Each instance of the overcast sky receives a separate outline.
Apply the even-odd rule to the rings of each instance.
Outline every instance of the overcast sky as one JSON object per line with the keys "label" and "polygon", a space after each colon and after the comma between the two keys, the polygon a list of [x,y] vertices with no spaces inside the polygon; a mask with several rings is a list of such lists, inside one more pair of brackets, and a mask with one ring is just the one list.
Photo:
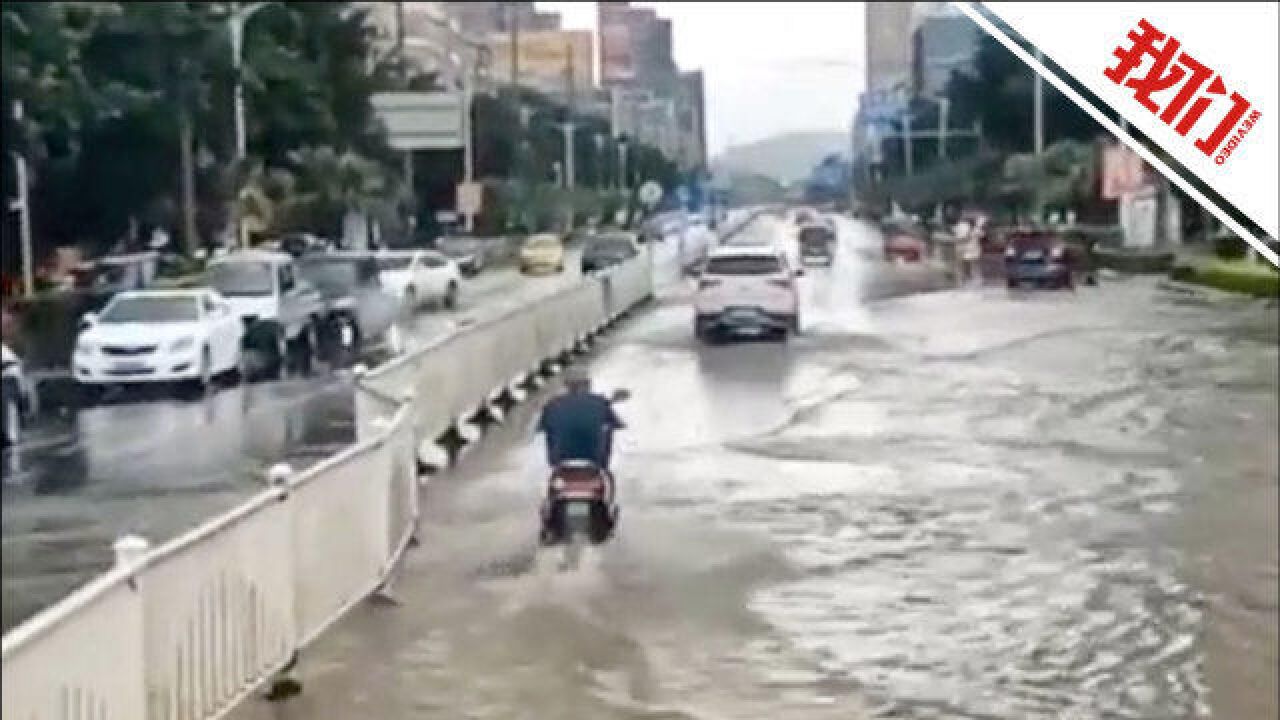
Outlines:
{"label": "overcast sky", "polygon": [[[858,93],[864,84],[864,4],[847,2],[636,2],[637,6],[656,8],[659,15],[673,20],[675,60],[682,70],[703,69],[706,88],[708,145],[712,156],[730,144],[739,144],[790,131],[815,130],[849,132]],[[537,2],[539,9],[562,13],[566,28],[595,28],[595,2]]]}

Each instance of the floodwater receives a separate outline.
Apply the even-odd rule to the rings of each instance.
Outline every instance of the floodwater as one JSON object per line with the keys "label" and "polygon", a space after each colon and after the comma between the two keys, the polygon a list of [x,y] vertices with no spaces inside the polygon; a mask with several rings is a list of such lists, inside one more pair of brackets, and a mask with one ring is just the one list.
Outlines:
{"label": "floodwater", "polygon": [[787,344],[756,343],[703,347],[693,339],[688,289],[679,283],[603,345],[591,363],[597,386],[632,389],[617,452],[623,510],[621,535],[577,574],[559,574],[535,550],[536,508],[544,473],[527,406],[482,441],[454,474],[429,486],[422,539],[394,587],[400,605],[364,605],[302,655],[302,695],[281,706],[250,702],[237,717],[332,718],[796,719],[851,718],[1275,718],[1277,627],[1277,313],[1274,303],[1183,297],[1145,280],[1110,280],[1077,293],[1011,294],[1001,289],[961,290],[868,302],[911,272],[866,261],[856,250],[877,241],[864,227],[844,225],[842,260],[805,278],[806,334]]}
{"label": "floodwater", "polygon": [[[41,417],[15,452],[6,451],[3,460],[3,628],[7,630],[64,596],[111,565],[113,541],[126,534],[140,534],[157,545],[233,507],[264,488],[268,467],[285,461],[298,471],[354,442],[352,376],[348,370],[330,371],[322,367],[314,376],[222,388],[200,401],[175,400],[166,388],[131,391],[98,406],[76,411],[45,401]],[[574,282],[577,274],[523,279],[514,268],[494,268],[464,282],[458,311],[422,313],[405,324],[406,348],[435,339],[462,324],[503,311]]]}

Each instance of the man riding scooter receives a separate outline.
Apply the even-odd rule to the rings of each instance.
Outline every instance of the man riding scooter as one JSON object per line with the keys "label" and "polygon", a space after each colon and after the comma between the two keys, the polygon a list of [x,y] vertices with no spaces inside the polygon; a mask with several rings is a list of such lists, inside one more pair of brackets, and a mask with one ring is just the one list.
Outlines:
{"label": "man riding scooter", "polygon": [[[592,392],[586,371],[572,366],[565,373],[566,392],[550,401],[543,409],[536,430],[545,434],[547,459],[555,475],[569,465],[588,463],[602,474],[606,489],[606,502],[612,503],[614,481],[609,469],[612,445],[612,433],[625,426],[614,411],[613,403],[626,398],[626,391],[620,391],[611,398]],[[553,533],[547,524],[550,516],[549,508],[543,507],[543,539],[548,541]]]}

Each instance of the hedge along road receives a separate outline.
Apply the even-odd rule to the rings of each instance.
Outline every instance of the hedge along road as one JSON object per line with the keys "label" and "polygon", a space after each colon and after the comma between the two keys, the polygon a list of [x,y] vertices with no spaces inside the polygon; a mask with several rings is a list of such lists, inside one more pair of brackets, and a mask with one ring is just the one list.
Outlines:
{"label": "hedge along road", "polygon": [[[130,392],[120,400],[60,416],[51,411],[29,430],[22,446],[5,457],[2,516],[3,626],[6,630],[64,595],[112,563],[111,543],[122,534],[138,532],[157,544],[240,502],[262,486],[266,468],[281,460],[304,468],[354,440],[351,376],[350,371],[327,371],[321,367],[314,376],[220,388],[201,402],[174,400],[158,392]],[[524,277],[513,267],[496,267],[464,282],[457,311],[423,313],[409,320],[403,333],[407,349],[428,342],[462,324],[551,293],[578,280],[579,248],[571,248],[563,275]]]}

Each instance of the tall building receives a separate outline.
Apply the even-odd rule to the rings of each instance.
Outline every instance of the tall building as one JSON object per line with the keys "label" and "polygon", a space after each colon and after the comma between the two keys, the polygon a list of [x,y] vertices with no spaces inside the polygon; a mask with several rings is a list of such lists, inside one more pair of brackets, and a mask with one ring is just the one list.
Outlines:
{"label": "tall building", "polygon": [[913,57],[912,72],[913,86],[918,93],[927,96],[935,96],[944,94],[953,72],[970,73],[975,72],[975,60],[982,31],[971,19],[957,12],[949,12],[945,9],[936,9],[931,12],[918,14],[912,39]]}
{"label": "tall building", "polygon": [[461,86],[465,74],[474,71],[473,77],[483,75],[486,69],[484,49],[475,36],[469,36],[447,12],[447,2],[367,2],[359,4],[368,11],[368,22],[375,35],[373,44],[375,55],[384,56],[394,51],[402,34],[404,39],[404,54],[411,74],[434,74],[442,86],[456,88]]}
{"label": "tall building", "polygon": [[674,84],[677,73],[673,56],[672,25],[670,20],[658,17],[653,9],[632,7],[629,2],[597,2],[599,37],[601,56],[601,81],[607,85],[629,84],[651,88],[661,86],[668,88]]}
{"label": "tall building", "polygon": [[886,92],[901,84],[909,84],[912,73],[912,36],[913,2],[888,2],[872,1],[865,3],[866,61],[866,91],[872,93]]}
{"label": "tall building", "polygon": [[683,170],[705,169],[707,165],[705,115],[705,94],[703,71],[680,73],[677,97],[678,158],[679,164]]}
{"label": "tall building", "polygon": [[447,13],[457,19],[463,32],[484,36],[494,33],[509,33],[514,22],[517,32],[545,32],[561,30],[561,16],[557,13],[547,13],[538,11],[533,2],[443,2]]}
{"label": "tall building", "polygon": [[[551,30],[547,31],[520,31],[517,36],[518,56],[517,69],[521,86],[533,89],[563,101],[567,100],[571,89],[575,103],[580,103],[590,97],[596,86],[593,57],[593,34],[588,30]],[[511,34],[496,32],[488,35],[487,42],[492,63],[490,75],[495,82],[505,85],[511,82]]]}

